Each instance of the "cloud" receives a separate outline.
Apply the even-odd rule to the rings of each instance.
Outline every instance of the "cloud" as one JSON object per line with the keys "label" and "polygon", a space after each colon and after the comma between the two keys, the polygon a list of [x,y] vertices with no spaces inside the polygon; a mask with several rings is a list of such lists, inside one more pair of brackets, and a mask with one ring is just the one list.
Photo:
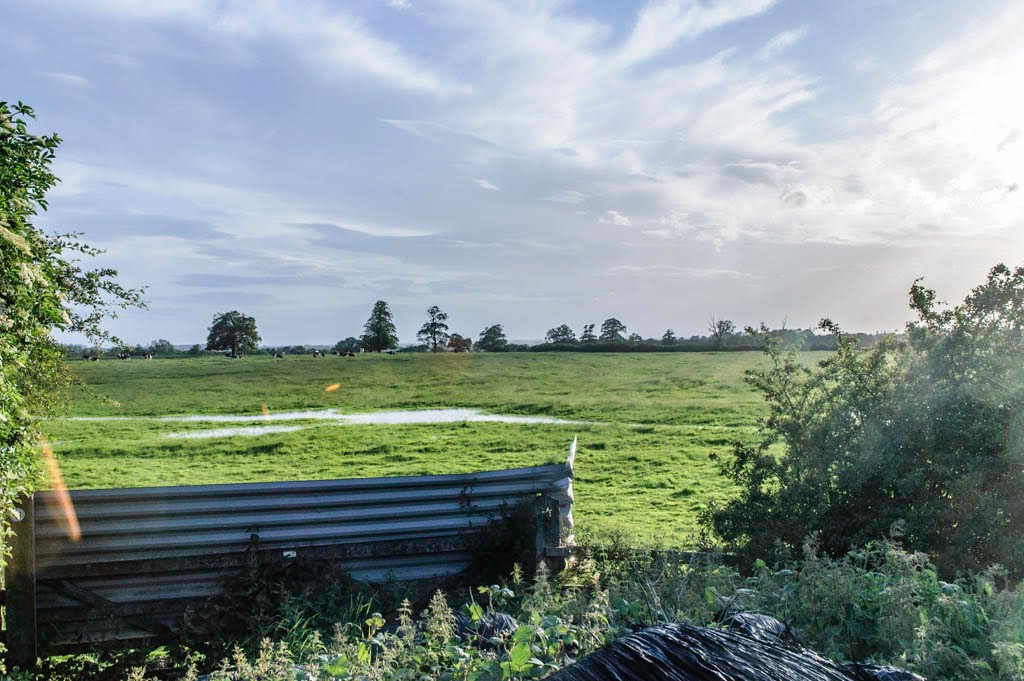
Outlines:
{"label": "cloud", "polygon": [[580,191],[572,190],[562,190],[554,194],[545,198],[545,201],[568,204],[581,204],[590,196]]}
{"label": "cloud", "polygon": [[752,17],[764,12],[774,5],[777,0],[718,0],[705,4],[692,0],[657,0],[647,4],[640,12],[632,32],[618,54],[618,60],[624,64],[631,65],[648,59],[669,48],[682,39],[690,39],[706,32],[736,21]]}
{"label": "cloud", "polygon": [[632,226],[632,220],[627,216],[622,214],[615,210],[608,210],[605,215],[599,219],[600,222],[620,226]]}
{"label": "cloud", "polygon": [[410,0],[386,0],[386,3],[389,7],[400,10],[409,10],[412,6]]}
{"label": "cloud", "polygon": [[382,238],[404,238],[430,236],[436,233],[432,231],[418,228],[404,227],[392,227],[361,223],[345,222],[341,224],[330,222],[293,222],[288,224],[292,226],[322,228],[329,231],[341,234],[354,233]]}
{"label": "cloud", "polygon": [[695,279],[723,278],[742,279],[752,278],[750,274],[736,270],[692,267],[661,264],[654,264],[650,265],[618,265],[610,268],[609,272],[619,274],[625,274],[663,278],[665,277]]}
{"label": "cloud", "polygon": [[[658,278],[717,277],[702,294],[759,312],[793,304],[813,318],[859,305],[869,321],[887,294],[898,298],[915,275],[941,271],[944,282],[967,286],[985,264],[1023,252],[1024,100],[1014,79],[1024,68],[1024,10],[1013,6],[963,22],[922,18],[914,40],[892,47],[873,22],[901,22],[908,12],[897,2],[883,18],[869,7],[850,8],[851,21],[838,29],[817,4],[798,16],[768,0],[655,0],[613,12],[595,11],[584,3],[441,0],[396,16],[383,2],[287,4],[280,0],[44,1],[7,12],[0,45],[0,60],[35,65],[12,73],[11,89],[38,92],[41,118],[73,91],[76,115],[52,123],[69,142],[58,161],[59,185],[40,224],[95,233],[128,282],[150,283],[168,305],[152,313],[154,319],[182,319],[211,295],[246,289],[245,276],[267,274],[276,326],[319,330],[328,317],[348,336],[365,320],[366,302],[390,296],[405,329],[419,324],[426,303],[449,305],[455,319],[483,320],[506,290],[549,307],[529,309],[508,305],[499,322],[528,329],[538,315],[600,315],[611,291],[639,317],[685,319],[689,303],[658,297]],[[809,27],[829,48],[826,55],[795,48]],[[823,286],[814,269],[823,252],[842,276]],[[187,305],[175,306],[180,272],[196,275]],[[763,285],[752,291],[730,272],[748,272]],[[899,300],[880,314],[889,322],[904,311]]]}
{"label": "cloud", "polygon": [[469,86],[442,76],[408,56],[399,45],[376,36],[357,18],[337,8],[315,1],[305,2],[300,5],[274,0],[251,2],[240,0],[176,0],[172,2],[149,2],[145,0],[82,0],[67,4],[78,11],[103,14],[119,21],[143,21],[181,24],[198,33],[211,33],[221,40],[238,41],[276,40],[286,43],[293,54],[305,61],[313,71],[326,75],[369,76],[393,87],[444,96],[462,94],[472,90]]}
{"label": "cloud", "polygon": [[805,25],[797,28],[782,32],[774,36],[770,39],[757,51],[756,56],[758,59],[769,60],[786,50],[804,38],[809,33],[809,27]]}
{"label": "cloud", "polygon": [[875,71],[880,65],[879,59],[874,56],[865,56],[854,59],[851,64],[851,68],[855,71],[861,73],[869,73]]}
{"label": "cloud", "polygon": [[76,87],[82,88],[91,86],[91,81],[87,78],[83,76],[75,74],[60,72],[42,72],[42,76]]}

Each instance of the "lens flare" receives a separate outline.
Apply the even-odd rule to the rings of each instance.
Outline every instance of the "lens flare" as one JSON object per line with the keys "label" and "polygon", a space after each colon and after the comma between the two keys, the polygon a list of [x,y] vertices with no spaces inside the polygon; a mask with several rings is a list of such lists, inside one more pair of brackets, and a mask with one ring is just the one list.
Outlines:
{"label": "lens flare", "polygon": [[67,534],[69,539],[76,542],[81,539],[81,531],[77,516],[62,477],[58,463],[50,445],[41,435],[39,441],[42,451],[43,459],[50,485],[62,513]]}
{"label": "lens flare", "polygon": [[332,392],[336,391],[340,388],[340,384],[339,383],[335,383],[330,385],[325,388],[325,392]]}

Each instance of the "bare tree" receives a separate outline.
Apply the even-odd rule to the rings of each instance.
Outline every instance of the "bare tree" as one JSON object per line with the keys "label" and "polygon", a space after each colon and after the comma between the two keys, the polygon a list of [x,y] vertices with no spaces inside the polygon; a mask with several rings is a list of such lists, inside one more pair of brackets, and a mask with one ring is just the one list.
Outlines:
{"label": "bare tree", "polygon": [[716,347],[722,347],[726,339],[734,334],[736,330],[735,324],[731,320],[723,319],[717,319],[712,315],[709,321],[709,331]]}

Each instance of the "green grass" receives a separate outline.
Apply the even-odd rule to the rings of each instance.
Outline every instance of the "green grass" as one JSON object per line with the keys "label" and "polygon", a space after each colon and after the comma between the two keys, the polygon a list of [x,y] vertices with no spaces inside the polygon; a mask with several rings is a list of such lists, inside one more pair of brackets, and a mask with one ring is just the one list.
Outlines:
{"label": "green grass", "polygon": [[[301,431],[246,437],[186,440],[164,438],[168,432],[237,426],[244,424],[173,423],[148,420],[81,421],[54,419],[45,427],[58,455],[67,484],[73,488],[137,486],[461,472],[544,463],[564,459],[573,434],[579,434],[575,489],[577,523],[596,534],[621,530],[641,542],[684,544],[695,530],[697,513],[709,500],[727,497],[732,490],[707,455],[727,450],[730,439],[751,436],[763,409],[759,395],[743,383],[743,371],[762,362],[757,353],[583,354],[363,355],[357,358],[249,357],[237,361],[219,357],[141,361],[71,362],[71,368],[84,384],[73,389],[70,416],[157,416],[199,413],[259,413],[264,403],[270,411],[331,408],[346,412],[443,407],[475,407],[492,413],[544,415],[593,423],[578,425],[481,423],[343,426],[315,421],[280,423],[309,426]],[[328,394],[323,388],[336,382],[341,388]]]}

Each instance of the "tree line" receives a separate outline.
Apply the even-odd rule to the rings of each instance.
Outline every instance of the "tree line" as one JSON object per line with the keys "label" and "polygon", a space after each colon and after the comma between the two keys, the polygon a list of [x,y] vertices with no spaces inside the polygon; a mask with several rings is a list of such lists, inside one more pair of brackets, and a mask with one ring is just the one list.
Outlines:
{"label": "tree line", "polygon": [[[568,324],[561,324],[548,330],[542,343],[530,345],[509,342],[502,324],[497,323],[486,326],[475,340],[463,334],[451,332],[448,313],[435,304],[427,308],[425,321],[417,332],[419,344],[401,347],[390,307],[385,300],[375,302],[360,336],[350,336],[338,341],[330,350],[337,352],[489,352],[640,352],[747,351],[764,349],[765,335],[750,328],[740,331],[733,321],[712,316],[709,320],[706,334],[680,338],[670,327],[659,337],[644,337],[635,332],[629,333],[627,325],[614,317],[603,320],[599,329],[595,323],[584,324],[578,335]],[[269,354],[304,354],[318,350],[325,346],[261,346],[255,318],[235,310],[216,314],[210,327],[206,344],[179,349],[165,339],[157,339],[146,345],[122,345],[104,350],[69,345],[67,353],[96,357],[106,355],[198,356],[208,351],[224,351],[230,356],[237,357],[244,353]],[[805,350],[836,350],[835,335],[817,333],[809,329],[788,329],[784,328],[769,330],[768,335],[788,346],[798,346]],[[852,334],[860,347],[870,347],[881,339],[883,334]]]}

